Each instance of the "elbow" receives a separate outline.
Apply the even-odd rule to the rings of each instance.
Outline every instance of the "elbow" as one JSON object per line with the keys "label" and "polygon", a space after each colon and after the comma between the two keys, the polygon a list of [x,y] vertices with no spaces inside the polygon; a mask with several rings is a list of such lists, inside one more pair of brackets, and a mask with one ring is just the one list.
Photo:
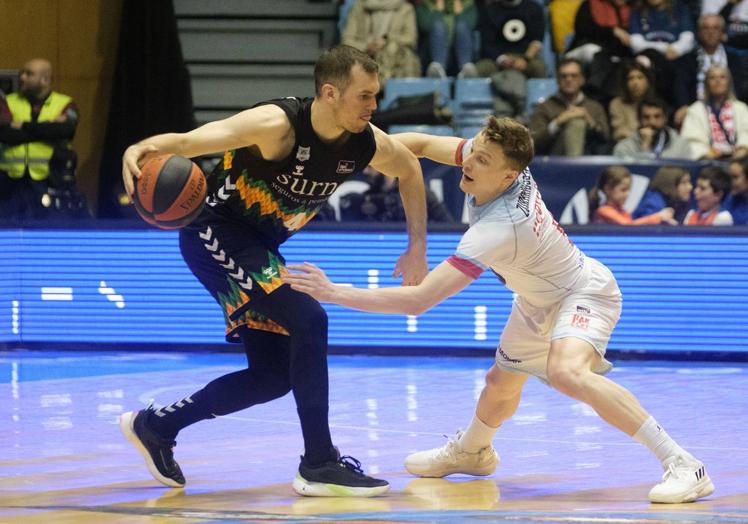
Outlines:
{"label": "elbow", "polygon": [[435,304],[416,295],[405,303],[404,314],[411,316],[419,316],[425,313],[431,309]]}
{"label": "elbow", "polygon": [[418,304],[408,304],[403,312],[405,315],[412,316],[420,316],[426,312],[431,308]]}

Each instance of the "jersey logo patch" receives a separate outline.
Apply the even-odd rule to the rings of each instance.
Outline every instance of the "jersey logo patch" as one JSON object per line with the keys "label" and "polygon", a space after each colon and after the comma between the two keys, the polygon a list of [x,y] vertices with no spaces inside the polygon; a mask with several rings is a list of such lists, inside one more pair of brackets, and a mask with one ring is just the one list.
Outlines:
{"label": "jersey logo patch", "polygon": [[349,160],[340,160],[337,167],[336,172],[338,174],[350,174],[354,172],[355,168],[355,161]]}
{"label": "jersey logo patch", "polygon": [[571,326],[577,328],[586,330],[589,326],[590,322],[590,318],[586,316],[579,314],[573,314],[571,321]]}
{"label": "jersey logo patch", "polygon": [[309,159],[310,157],[310,146],[306,147],[302,146],[299,146],[297,150],[296,157],[297,161],[303,162]]}

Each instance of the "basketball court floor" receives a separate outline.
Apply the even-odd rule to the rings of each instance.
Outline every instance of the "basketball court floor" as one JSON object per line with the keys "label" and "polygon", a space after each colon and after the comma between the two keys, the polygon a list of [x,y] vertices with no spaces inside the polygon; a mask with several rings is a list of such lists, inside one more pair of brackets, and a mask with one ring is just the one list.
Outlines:
{"label": "basketball court floor", "polygon": [[0,523],[79,523],[345,522],[555,522],[576,523],[748,522],[748,364],[690,362],[686,363],[619,362],[610,376],[632,390],[677,441],[704,461],[717,489],[707,500],[683,505],[654,505],[647,502],[647,491],[662,476],[659,464],[647,450],[605,424],[590,409],[531,378],[516,416],[500,430],[494,442],[502,461],[494,476],[482,478],[456,476],[445,479],[419,479],[408,474],[401,465],[407,453],[444,444],[445,436],[468,424],[490,358],[331,356],[331,423],[334,441],[343,453],[359,458],[367,472],[390,480],[393,489],[384,497],[362,499],[297,497],[291,490],[302,442],[291,395],[229,416],[197,424],[180,433],[175,453],[188,480],[185,489],[167,489],[151,479],[138,453],[121,437],[116,420],[121,412],[144,407],[153,398],[158,405],[178,400],[218,375],[243,367],[245,357],[234,354],[65,352],[0,352]]}

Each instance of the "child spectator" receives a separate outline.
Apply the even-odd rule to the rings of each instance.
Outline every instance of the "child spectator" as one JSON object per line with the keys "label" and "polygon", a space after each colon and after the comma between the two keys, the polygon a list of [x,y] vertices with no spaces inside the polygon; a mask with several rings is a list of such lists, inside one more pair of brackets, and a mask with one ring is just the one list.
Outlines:
{"label": "child spectator", "polygon": [[674,218],[677,223],[682,223],[689,210],[689,203],[693,186],[691,180],[690,173],[683,168],[671,166],[664,166],[657,171],[646,192],[633,214],[635,219],[652,214],[667,207],[674,208]]}
{"label": "child spectator", "polygon": [[688,212],[684,221],[684,225],[733,225],[733,220],[729,211],[721,210],[722,203],[730,192],[730,177],[723,169],[709,166],[701,170],[697,178],[697,182],[694,192],[697,207]]}
{"label": "child spectator", "polygon": [[631,175],[628,169],[622,166],[610,166],[603,171],[596,186],[589,193],[590,211],[593,224],[642,225],[655,225],[664,223],[677,224],[673,219],[674,212],[673,208],[665,208],[650,215],[636,219],[632,218],[631,214],[623,208],[631,188]]}

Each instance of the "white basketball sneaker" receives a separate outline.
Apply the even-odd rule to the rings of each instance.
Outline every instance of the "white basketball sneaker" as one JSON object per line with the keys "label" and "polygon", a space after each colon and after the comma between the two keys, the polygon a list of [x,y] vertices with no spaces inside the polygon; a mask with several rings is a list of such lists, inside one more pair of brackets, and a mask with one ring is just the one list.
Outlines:
{"label": "white basketball sneaker", "polygon": [[691,457],[678,456],[666,465],[662,481],[653,487],[649,494],[649,501],[656,503],[677,503],[692,502],[700,498],[705,497],[713,493],[715,489],[713,484],[705,469],[704,464]]}
{"label": "white basketball sneaker", "polygon": [[468,453],[462,450],[458,442],[463,432],[459,430],[455,437],[449,439],[446,445],[442,447],[414,453],[405,458],[405,468],[409,473],[423,477],[443,477],[451,474],[458,473],[480,476],[490,475],[494,472],[499,462],[499,458],[494,448],[490,445],[475,453]]}

